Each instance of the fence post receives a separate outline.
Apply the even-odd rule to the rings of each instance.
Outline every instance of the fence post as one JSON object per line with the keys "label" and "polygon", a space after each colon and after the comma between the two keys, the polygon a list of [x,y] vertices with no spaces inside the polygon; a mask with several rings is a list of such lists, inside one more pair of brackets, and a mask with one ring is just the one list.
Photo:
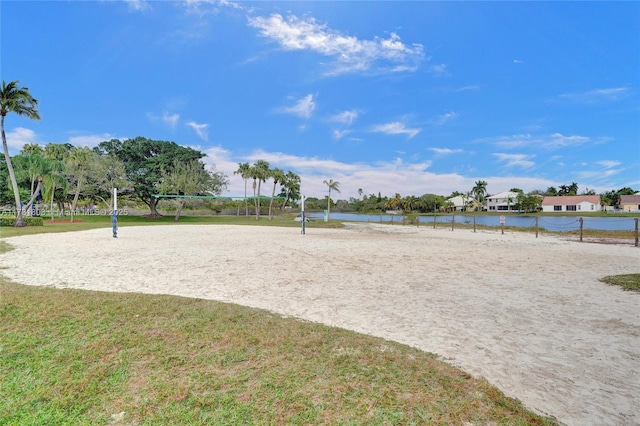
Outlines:
{"label": "fence post", "polygon": [[635,218],[635,247],[638,247],[639,245],[639,240],[638,225],[639,219],[637,218]]}
{"label": "fence post", "polygon": [[579,220],[580,224],[580,242],[584,241],[583,240],[583,219],[582,216]]}
{"label": "fence post", "polygon": [[455,219],[455,215],[452,215],[452,226],[451,230],[453,231],[454,229]]}
{"label": "fence post", "polygon": [[476,218],[474,214],[473,219],[473,231],[475,234],[476,230]]}
{"label": "fence post", "polygon": [[537,239],[538,238],[538,234],[539,230],[538,226],[539,222],[539,219],[536,215],[535,221],[535,225],[536,229],[535,234]]}
{"label": "fence post", "polygon": [[437,228],[436,227],[436,215],[434,214],[433,229]]}

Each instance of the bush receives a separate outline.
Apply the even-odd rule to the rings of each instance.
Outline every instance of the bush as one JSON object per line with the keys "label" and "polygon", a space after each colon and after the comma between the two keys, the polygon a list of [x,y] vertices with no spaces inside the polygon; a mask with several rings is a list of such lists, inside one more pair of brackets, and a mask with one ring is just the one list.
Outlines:
{"label": "bush", "polygon": [[[28,226],[43,226],[44,223],[42,217],[24,217],[25,224]],[[16,219],[15,217],[0,217],[0,226],[13,226]]]}

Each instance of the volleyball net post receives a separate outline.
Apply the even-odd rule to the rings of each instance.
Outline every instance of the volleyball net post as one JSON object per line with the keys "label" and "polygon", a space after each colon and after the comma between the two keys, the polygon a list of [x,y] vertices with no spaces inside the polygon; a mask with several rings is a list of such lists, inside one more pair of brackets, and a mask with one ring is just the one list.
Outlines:
{"label": "volleyball net post", "polygon": [[303,194],[301,200],[301,221],[302,225],[301,231],[302,235],[305,235],[305,225],[306,221],[305,214],[305,209],[304,205],[305,197]]}
{"label": "volleyball net post", "polygon": [[112,213],[112,226],[113,238],[117,238],[117,189],[113,187],[113,197],[114,201]]}

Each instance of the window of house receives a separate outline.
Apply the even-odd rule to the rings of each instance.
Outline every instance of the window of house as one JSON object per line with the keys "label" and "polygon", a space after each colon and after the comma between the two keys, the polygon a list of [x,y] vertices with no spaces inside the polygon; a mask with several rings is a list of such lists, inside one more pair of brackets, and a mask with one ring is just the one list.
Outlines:
{"label": "window of house", "polygon": [[579,210],[581,210],[581,205],[578,205],[577,208]]}
{"label": "window of house", "polygon": [[592,205],[591,206],[591,210],[594,210],[594,207],[596,206]]}
{"label": "window of house", "polygon": [[567,205],[566,207],[566,211],[575,211],[577,210],[576,205]]}
{"label": "window of house", "polygon": [[558,205],[554,205],[554,211],[562,211],[562,206]]}

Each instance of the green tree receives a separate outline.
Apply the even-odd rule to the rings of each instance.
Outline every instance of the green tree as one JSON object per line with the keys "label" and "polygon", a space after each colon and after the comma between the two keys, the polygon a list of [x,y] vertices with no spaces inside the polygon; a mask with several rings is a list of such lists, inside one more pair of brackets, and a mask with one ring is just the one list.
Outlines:
{"label": "green tree", "polygon": [[150,208],[150,217],[161,217],[157,209],[158,198],[153,196],[157,191],[158,185],[164,173],[170,173],[177,162],[186,162],[202,159],[206,155],[192,148],[180,146],[174,142],[152,140],[141,137],[122,141],[117,139],[101,142],[98,146],[99,153],[114,155],[124,163],[126,172],[126,179],[132,183],[132,194]]}
{"label": "green tree", "polygon": [[395,193],[393,197],[387,200],[384,205],[384,208],[388,210],[397,210],[402,204],[402,197],[399,193]]}
{"label": "green tree", "polygon": [[256,210],[256,220],[259,220],[260,216],[261,202],[260,198],[261,196],[261,183],[266,181],[269,175],[269,163],[264,160],[257,160],[250,168],[250,174],[253,179],[253,184],[254,198]]}
{"label": "green tree", "polygon": [[90,169],[91,165],[95,163],[96,152],[87,147],[73,147],[66,161],[69,179],[75,184],[75,190],[73,200],[70,209],[72,223],[74,220],[74,216],[86,175]]}
{"label": "green tree", "polygon": [[[97,198],[110,206],[114,205],[113,194],[113,188],[118,188],[120,194],[131,192],[133,185],[127,178],[125,163],[114,155],[99,155],[99,150],[93,149],[97,155],[93,157],[93,161],[90,165],[91,172],[87,174],[87,186],[92,187],[88,192],[91,198]],[[111,200],[107,202],[106,197]]]}
{"label": "green tree", "polygon": [[[43,198],[49,201],[51,212],[51,221],[54,221],[54,205],[56,190],[60,188],[61,192],[60,197],[65,197],[68,187],[68,182],[66,178],[66,168],[64,162],[53,158],[46,158],[47,168],[47,172],[44,176],[43,181]],[[61,204],[61,215],[64,214],[64,203]]]}
{"label": "green tree", "polygon": [[482,206],[484,202],[487,191],[486,191],[488,183],[484,180],[480,180],[475,182],[475,186],[472,188],[471,192],[474,196],[479,206]]}
{"label": "green tree", "polygon": [[247,183],[249,178],[251,178],[250,171],[250,166],[248,162],[243,163],[238,163],[238,169],[233,173],[240,175],[244,181],[244,190],[245,212],[245,217],[248,217],[248,210],[247,187]]}
{"label": "green tree", "polygon": [[280,196],[284,198],[283,204],[280,206],[281,210],[285,208],[289,200],[297,201],[300,197],[300,188],[301,180],[300,176],[290,170],[285,174],[284,179],[281,183],[281,191]]}
{"label": "green tree", "polygon": [[22,148],[19,155],[23,155],[28,156],[33,154],[37,154],[41,156],[45,155],[44,154],[44,149],[39,144],[35,143],[26,143]]}
{"label": "green tree", "polygon": [[[226,176],[220,172],[213,172],[206,170],[204,163],[199,160],[186,161],[175,161],[170,171],[163,171],[162,177],[158,187],[158,191],[164,194],[179,195],[209,195],[213,194],[218,195],[227,187],[228,183]],[[174,221],[178,221],[183,208],[185,199],[181,197],[177,197],[177,201],[178,207]]]}
{"label": "green tree", "polygon": [[337,181],[335,181],[332,179],[327,180],[323,180],[323,184],[327,185],[328,189],[327,206],[327,220],[329,220],[330,216],[331,194],[332,190],[338,193],[340,193],[340,183]]}
{"label": "green tree", "polygon": [[282,170],[278,168],[274,168],[274,169],[270,171],[270,176],[273,180],[274,183],[269,208],[269,220],[273,219],[272,218],[272,211],[273,203],[275,196],[276,187],[278,183],[282,183],[285,178],[285,174]]}
{"label": "green tree", "polygon": [[26,152],[23,148],[19,156],[14,157],[15,170],[17,181],[21,181],[23,178],[29,181],[30,187],[29,197],[32,198],[36,192],[36,185],[38,182],[46,172],[47,165],[45,163],[45,159],[41,154],[42,150],[39,151],[27,149]]}
{"label": "green tree", "polygon": [[15,201],[17,216],[13,226],[20,227],[25,225],[23,216],[19,190],[16,178],[9,154],[4,125],[7,114],[12,112],[18,115],[25,116],[30,119],[39,120],[40,118],[37,108],[38,102],[30,93],[27,87],[18,87],[19,81],[13,81],[7,84],[3,79],[0,89],[0,115],[1,119],[0,124],[5,161],[8,169]]}

